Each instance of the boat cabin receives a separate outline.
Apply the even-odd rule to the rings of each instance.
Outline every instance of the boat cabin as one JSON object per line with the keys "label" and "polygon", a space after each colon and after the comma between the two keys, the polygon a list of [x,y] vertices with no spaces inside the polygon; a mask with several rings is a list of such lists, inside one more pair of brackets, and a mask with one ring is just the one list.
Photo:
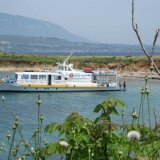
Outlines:
{"label": "boat cabin", "polygon": [[92,74],[90,73],[81,72],[77,71],[70,71],[56,70],[56,72],[21,72],[17,72],[15,75],[15,79],[14,81],[18,84],[25,86],[31,86],[35,85],[37,86],[50,85],[57,86],[57,85],[61,86],[66,85],[75,85],[83,83],[91,83],[92,81]]}

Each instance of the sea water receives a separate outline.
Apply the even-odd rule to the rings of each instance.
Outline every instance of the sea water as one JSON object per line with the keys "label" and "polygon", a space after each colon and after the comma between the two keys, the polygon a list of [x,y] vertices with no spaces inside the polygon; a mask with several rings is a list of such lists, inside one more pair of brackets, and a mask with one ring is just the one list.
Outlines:
{"label": "sea water", "polygon": [[[60,123],[64,121],[70,113],[74,112],[78,112],[85,117],[90,119],[94,119],[99,116],[100,113],[94,113],[93,111],[96,106],[111,97],[114,98],[118,98],[126,102],[127,106],[124,111],[125,111],[124,119],[126,123],[131,123],[132,119],[131,115],[134,107],[138,114],[141,98],[141,90],[145,83],[144,78],[140,79],[134,78],[129,79],[121,78],[122,83],[125,79],[126,83],[127,89],[126,91],[114,91],[92,92],[31,92],[0,92],[0,97],[4,96],[6,105],[11,109],[15,116],[18,116],[20,124],[22,127],[22,133],[26,141],[30,139],[33,133],[37,127],[37,113],[38,107],[36,102],[39,94],[42,102],[40,108],[40,109],[44,116],[43,125],[43,131],[42,138],[47,140],[49,142],[54,142],[58,140],[57,135],[55,134],[49,135],[46,133],[44,133],[44,127],[48,124],[54,122],[58,122]],[[12,131],[12,126],[14,122],[13,118],[9,111],[5,107],[0,99],[0,144],[4,142],[8,151],[9,147],[6,136],[8,131]],[[149,97],[150,101],[151,109],[151,115],[152,127],[155,124],[152,110],[156,108],[157,115],[157,119],[160,120],[160,80],[149,80],[147,86],[150,91]],[[118,123],[121,123],[121,108],[118,109],[120,116],[112,116],[112,120]],[[144,112],[145,122],[148,123],[148,107],[146,101],[144,107],[145,107]],[[5,77],[7,74],[11,78],[15,77],[13,73],[0,73],[0,77]],[[2,152],[0,155],[0,159],[6,159],[6,153]]]}

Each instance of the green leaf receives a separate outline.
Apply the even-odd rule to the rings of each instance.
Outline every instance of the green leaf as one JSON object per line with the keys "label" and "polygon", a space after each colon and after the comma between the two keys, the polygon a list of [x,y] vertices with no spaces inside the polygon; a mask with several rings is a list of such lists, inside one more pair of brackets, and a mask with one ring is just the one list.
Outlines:
{"label": "green leaf", "polygon": [[103,107],[102,104],[98,104],[95,108],[93,112],[99,112],[102,108]]}
{"label": "green leaf", "polygon": [[114,108],[113,107],[111,114],[118,115],[119,115],[116,109]]}
{"label": "green leaf", "polygon": [[84,135],[80,134],[81,139],[85,141],[85,142],[89,142],[90,138],[88,135]]}
{"label": "green leaf", "polygon": [[47,154],[50,155],[57,153],[57,146],[58,142],[54,142],[56,143],[48,144],[47,149]]}
{"label": "green leaf", "polygon": [[97,117],[94,121],[95,124],[99,121],[101,117]]}
{"label": "green leaf", "polygon": [[112,106],[117,107],[115,106],[123,108],[126,106],[127,106],[125,102],[117,98],[108,98],[107,100],[102,103],[103,104],[104,104],[106,108],[109,106],[114,107]]}
{"label": "green leaf", "polygon": [[48,125],[45,127],[45,132],[47,132],[51,134],[57,130],[57,127],[60,125],[57,123],[52,123]]}
{"label": "green leaf", "polygon": [[102,121],[103,120],[109,120],[110,122],[110,117],[108,113],[102,113],[100,117]]}

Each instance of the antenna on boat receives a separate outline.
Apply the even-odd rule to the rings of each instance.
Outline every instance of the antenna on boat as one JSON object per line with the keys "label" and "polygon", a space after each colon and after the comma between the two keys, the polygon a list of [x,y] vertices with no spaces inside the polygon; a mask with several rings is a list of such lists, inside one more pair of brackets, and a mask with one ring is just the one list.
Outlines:
{"label": "antenna on boat", "polygon": [[118,65],[116,69],[117,70],[120,68],[121,64],[119,62]]}
{"label": "antenna on boat", "polygon": [[73,46],[73,50],[69,56],[68,55],[67,59],[64,60],[63,65],[65,65],[68,60],[74,52],[74,44]]}

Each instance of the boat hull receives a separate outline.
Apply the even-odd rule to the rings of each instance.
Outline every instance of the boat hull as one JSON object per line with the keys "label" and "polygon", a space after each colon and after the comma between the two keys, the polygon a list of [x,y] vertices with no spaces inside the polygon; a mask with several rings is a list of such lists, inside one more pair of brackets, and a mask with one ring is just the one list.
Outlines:
{"label": "boat hull", "polygon": [[25,86],[19,85],[12,83],[7,83],[1,82],[0,85],[0,92],[75,92],[73,91],[77,92],[84,91],[90,92],[88,91],[120,91],[125,89],[121,89],[117,87],[58,87],[48,86],[50,85],[46,86]]}

